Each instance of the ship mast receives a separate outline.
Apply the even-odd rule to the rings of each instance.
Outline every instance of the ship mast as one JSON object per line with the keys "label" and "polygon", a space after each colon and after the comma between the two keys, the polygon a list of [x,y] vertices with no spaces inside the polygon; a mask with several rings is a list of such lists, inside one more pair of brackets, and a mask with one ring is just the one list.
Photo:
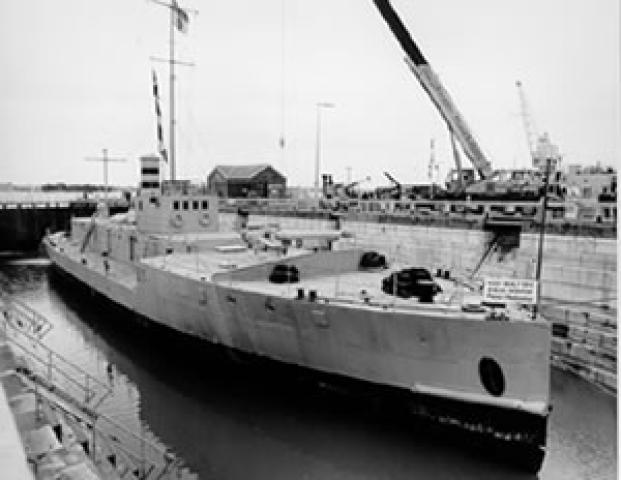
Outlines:
{"label": "ship mast", "polygon": [[154,3],[168,8],[170,12],[169,35],[169,55],[167,59],[151,57],[151,60],[155,61],[164,62],[169,64],[169,133],[170,137],[169,146],[170,181],[176,180],[176,146],[175,129],[176,125],[175,112],[175,65],[194,66],[194,63],[182,61],[175,59],[175,28],[185,33],[187,29],[188,20],[187,11],[197,15],[197,10],[182,8],[179,6],[176,0],[171,0],[171,4],[158,0],[150,0]]}

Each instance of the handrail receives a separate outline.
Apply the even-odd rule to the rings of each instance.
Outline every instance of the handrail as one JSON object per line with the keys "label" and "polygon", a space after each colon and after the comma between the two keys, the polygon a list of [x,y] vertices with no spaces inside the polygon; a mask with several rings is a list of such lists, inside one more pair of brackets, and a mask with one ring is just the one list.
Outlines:
{"label": "handrail", "polygon": [[113,426],[115,428],[131,436],[135,439],[141,442],[148,446],[159,454],[163,456],[172,456],[171,452],[167,449],[158,445],[150,440],[139,434],[132,431],[126,427],[120,424],[107,415],[100,412],[97,416],[97,420],[98,422],[102,419]]}
{"label": "handrail", "polygon": [[30,324],[30,330],[35,333],[38,339],[42,339],[54,326],[42,315],[24,303],[9,296],[6,292],[0,291],[0,301],[2,303],[5,320],[11,320],[8,316],[11,312],[15,313],[23,320],[24,320]]}
{"label": "handrail", "polygon": [[[133,464],[140,468],[141,474],[141,478],[147,479],[154,470],[158,467],[163,467],[160,476],[166,473],[174,473],[176,478],[180,478],[180,471],[182,467],[181,460],[166,448],[158,445],[144,436],[134,432],[120,424],[105,414],[98,414],[92,421],[92,426],[94,431],[104,438],[109,449],[115,449],[120,450],[127,459]],[[138,442],[142,452],[138,453],[119,437],[119,431],[128,435]],[[112,434],[105,431],[105,427],[101,425],[102,421],[107,422],[116,433]],[[148,447],[150,454],[146,454],[145,447]],[[150,467],[146,468],[147,463]],[[95,456],[97,452],[93,452]]]}
{"label": "handrail", "polygon": [[[112,393],[111,387],[102,382],[82,368],[56,352],[41,341],[43,335],[51,330],[51,322],[33,309],[15,299],[10,298],[6,293],[2,292],[0,296],[3,303],[3,314],[0,320],[4,326],[6,336],[10,341],[39,362],[47,374],[47,380],[51,382],[53,373],[58,373],[68,381],[78,387],[85,395],[84,403],[88,405],[96,395],[94,386],[101,388],[103,392],[100,402]],[[33,319],[43,320],[48,327],[41,327],[42,335],[35,336],[19,326],[13,323],[12,314],[17,311],[14,305],[19,305],[29,312],[33,314]],[[20,335],[31,343],[31,346],[20,342],[15,336]],[[73,376],[68,372],[66,367],[70,367],[74,372]],[[14,336],[7,335],[9,326]],[[34,352],[36,348],[41,348],[43,353]],[[61,368],[58,364],[59,362],[65,365],[65,369]]]}
{"label": "handrail", "polygon": [[[10,315],[1,315],[0,323],[4,328],[6,339],[23,351],[42,368],[36,368],[44,372],[35,373],[28,370],[18,369],[19,373],[29,381],[35,384],[35,392],[47,391],[46,397],[58,407],[92,429],[92,440],[94,448],[98,437],[102,438],[108,449],[117,455],[122,456],[124,461],[133,472],[139,472],[138,478],[145,480],[149,479],[153,473],[157,473],[158,478],[189,478],[180,458],[176,457],[170,450],[131,430],[110,417],[96,410],[103,400],[113,392],[111,386],[102,382],[82,368],[65,358],[43,343],[40,338],[31,334],[13,323]],[[8,306],[19,303],[25,310],[33,314],[33,318],[41,318],[51,325],[42,315],[26,305],[11,298],[6,294],[0,292],[4,313],[13,312]],[[65,379],[65,386],[75,386],[85,394],[84,402],[80,400],[69,391],[62,390],[53,382],[53,372]],[[97,395],[96,387],[100,387],[103,391],[101,398],[94,406],[90,404]],[[89,455],[97,462],[97,449],[93,448]],[[136,453],[136,448],[131,448],[130,443],[135,443],[141,453]],[[75,371],[73,375],[67,371],[67,365]],[[41,385],[44,389],[37,389],[36,385]],[[66,365],[64,370],[58,363]]]}
{"label": "handrail", "polygon": [[[45,345],[37,341],[37,339],[21,331],[14,329],[15,332],[20,334],[32,341],[45,350],[47,358],[37,353],[32,349],[7,334],[6,337],[12,344],[18,347],[26,353],[32,358],[38,361],[44,369],[47,369],[47,381],[52,382],[53,372],[57,373],[67,380],[69,383],[74,385],[84,393],[84,403],[87,405],[95,398],[97,393],[91,385],[96,385],[104,390],[99,403],[112,394],[112,390],[110,386],[105,384],[78,366],[69,361]],[[53,362],[54,359],[61,360],[76,370],[80,376],[84,376],[84,383],[68,373]],[[5,331],[8,323],[4,321]]]}
{"label": "handrail", "polygon": [[89,373],[81,367],[67,359],[55,351],[51,348],[41,342],[39,342],[37,338],[25,332],[15,329],[15,331],[23,335],[32,341],[37,342],[38,345],[44,349],[47,353],[52,355],[52,357],[62,361],[67,365],[73,368],[78,372],[86,377],[88,377],[101,387],[109,390],[110,386],[100,381],[96,377]]}
{"label": "handrail", "polygon": [[[91,457],[94,463],[98,464],[98,441],[102,441],[111,453],[121,456],[133,472],[139,471],[137,477],[142,480],[148,480],[153,472],[158,472],[157,468],[160,467],[158,479],[168,473],[168,478],[180,479],[188,478],[186,467],[181,464],[181,459],[175,456],[168,450],[156,444],[150,440],[127,429],[106,415],[83,409],[75,409],[65,405],[66,399],[62,397],[58,389],[44,383],[37,376],[28,376],[27,380],[44,387],[44,389],[35,389],[36,394],[42,395],[56,407],[79,422],[83,423],[86,431],[91,431],[89,442],[91,446],[86,453]],[[141,448],[149,447],[152,455],[137,453],[119,438],[118,431],[129,434],[141,442]],[[115,432],[109,433],[101,424],[102,420],[109,422]]]}

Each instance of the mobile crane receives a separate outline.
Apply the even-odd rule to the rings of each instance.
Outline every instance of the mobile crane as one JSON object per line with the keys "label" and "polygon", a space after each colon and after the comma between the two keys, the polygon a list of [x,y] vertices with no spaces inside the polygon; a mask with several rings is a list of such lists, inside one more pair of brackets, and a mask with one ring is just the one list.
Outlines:
{"label": "mobile crane", "polygon": [[406,54],[405,61],[442,116],[450,131],[454,134],[463,150],[483,180],[492,176],[493,172],[491,164],[479,146],[470,129],[448,93],[414,41],[388,0],[372,0]]}
{"label": "mobile crane", "polygon": [[395,179],[391,174],[385,171],[384,176],[394,185],[385,190],[385,191],[392,199],[399,200],[401,199],[403,192],[403,188],[402,184]]}
{"label": "mobile crane", "polygon": [[323,198],[320,202],[320,206],[323,208],[332,210],[347,209],[348,201],[358,198],[359,194],[355,190],[356,187],[363,183],[371,180],[372,179],[368,176],[363,179],[354,181],[347,184],[340,183],[334,183],[333,178],[331,174],[322,174],[323,186]]}
{"label": "mobile crane", "polygon": [[453,150],[457,168],[448,182],[449,196],[456,198],[467,196],[482,199],[521,199],[527,196],[536,198],[540,195],[541,179],[531,178],[524,172],[520,172],[516,175],[506,171],[495,171],[476,140],[464,118],[457,108],[449,94],[442,84],[388,0],[372,0],[406,54],[405,62],[430,98],[444,120],[451,135],[458,143],[480,177],[480,181],[476,181],[467,169],[462,169],[458,153],[454,146]]}
{"label": "mobile crane", "polygon": [[552,163],[551,167],[552,171],[556,171],[560,166],[562,157],[557,146],[552,143],[547,132],[540,134],[536,126],[527,101],[522,82],[518,80],[516,83],[520,103],[522,119],[528,146],[534,168],[544,172],[546,165],[546,160],[551,159]]}

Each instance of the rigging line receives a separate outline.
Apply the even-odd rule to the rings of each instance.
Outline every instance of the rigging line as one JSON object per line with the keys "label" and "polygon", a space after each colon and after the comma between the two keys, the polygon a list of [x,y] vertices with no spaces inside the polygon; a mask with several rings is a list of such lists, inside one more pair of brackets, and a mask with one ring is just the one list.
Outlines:
{"label": "rigging line", "polygon": [[284,168],[285,154],[285,146],[286,142],[285,137],[285,12],[285,0],[281,0],[281,39],[280,78],[281,82],[280,89],[280,115],[281,119],[279,145],[281,153],[281,168]]}

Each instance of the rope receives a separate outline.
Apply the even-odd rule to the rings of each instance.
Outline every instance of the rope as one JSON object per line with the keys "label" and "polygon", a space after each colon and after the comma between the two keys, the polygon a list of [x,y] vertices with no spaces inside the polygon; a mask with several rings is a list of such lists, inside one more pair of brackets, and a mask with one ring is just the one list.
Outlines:
{"label": "rope", "polygon": [[280,135],[279,139],[280,157],[280,167],[285,170],[285,149],[286,145],[285,132],[285,119],[286,97],[285,92],[286,88],[285,65],[286,60],[285,47],[285,27],[286,21],[285,0],[281,0],[281,23],[280,27],[281,31],[280,74],[281,85],[280,86]]}

